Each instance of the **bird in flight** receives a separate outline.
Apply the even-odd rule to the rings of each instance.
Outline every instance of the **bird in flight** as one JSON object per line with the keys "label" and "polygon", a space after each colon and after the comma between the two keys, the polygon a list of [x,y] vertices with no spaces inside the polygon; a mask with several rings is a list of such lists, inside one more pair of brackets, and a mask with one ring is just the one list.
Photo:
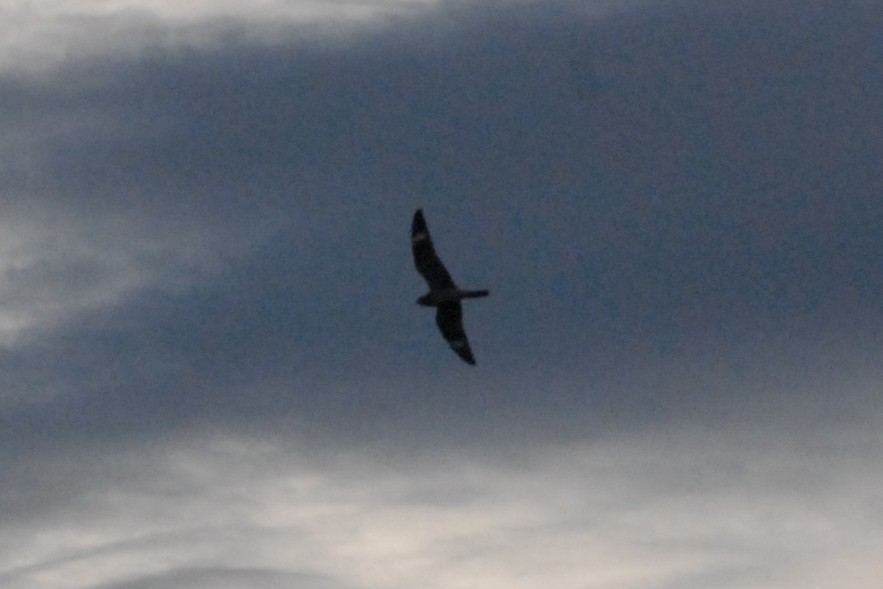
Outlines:
{"label": "bird in flight", "polygon": [[465,290],[458,288],[435,251],[422,210],[418,208],[413,217],[411,233],[412,250],[416,267],[418,271],[428,283],[431,292],[418,298],[417,303],[424,306],[436,307],[436,322],[443,336],[453,350],[466,362],[471,365],[476,365],[462,322],[462,299],[485,297],[489,295],[489,290]]}

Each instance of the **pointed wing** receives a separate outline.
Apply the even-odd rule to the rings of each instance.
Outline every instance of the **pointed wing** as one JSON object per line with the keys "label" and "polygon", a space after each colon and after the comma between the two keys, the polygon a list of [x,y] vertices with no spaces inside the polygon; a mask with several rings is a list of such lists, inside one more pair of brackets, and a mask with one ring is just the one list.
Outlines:
{"label": "pointed wing", "polygon": [[414,215],[411,233],[412,249],[416,268],[428,283],[431,290],[442,290],[455,288],[455,284],[441,261],[436,254],[427,225],[423,216],[422,209],[418,209]]}
{"label": "pointed wing", "polygon": [[458,302],[448,302],[438,306],[436,314],[436,321],[445,339],[453,350],[466,362],[471,365],[476,365],[462,322],[462,305]]}

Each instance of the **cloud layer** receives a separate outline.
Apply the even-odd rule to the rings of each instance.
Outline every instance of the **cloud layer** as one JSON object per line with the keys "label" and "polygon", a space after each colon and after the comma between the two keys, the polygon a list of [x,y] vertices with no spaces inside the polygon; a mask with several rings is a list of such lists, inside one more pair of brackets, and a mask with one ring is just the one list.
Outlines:
{"label": "cloud layer", "polygon": [[128,456],[101,454],[101,464],[89,467],[90,489],[67,506],[43,513],[48,525],[41,534],[21,536],[15,522],[3,526],[7,550],[4,585],[39,589],[65,583],[75,587],[282,586],[293,582],[305,587],[456,587],[474,585],[526,587],[704,587],[710,583],[727,587],[825,587],[836,581],[862,585],[878,574],[873,556],[880,548],[879,435],[835,433],[806,439],[774,437],[762,432],[692,431],[636,438],[514,449],[504,459],[490,460],[481,454],[422,452],[419,459],[400,454],[385,462],[356,451],[307,456],[295,446],[258,439],[209,436],[166,444]]}
{"label": "cloud layer", "polygon": [[[173,14],[160,2],[108,15],[103,4],[15,9],[37,35],[20,41],[34,51],[4,50],[0,94],[0,431],[0,586],[18,588],[291,587],[342,589],[416,587],[814,587],[871,585],[881,544],[881,276],[877,254],[883,246],[880,158],[881,10],[867,3],[744,2],[730,3],[500,3],[378,4],[384,17],[346,28],[311,27],[279,12],[304,4],[266,3],[252,16],[219,4],[213,14]],[[440,253],[462,286],[491,289],[492,296],[466,307],[466,325],[480,367],[463,367],[436,333],[431,314],[413,304],[424,288],[407,249],[410,215],[423,206]],[[48,37],[70,40],[38,67],[30,61]]]}

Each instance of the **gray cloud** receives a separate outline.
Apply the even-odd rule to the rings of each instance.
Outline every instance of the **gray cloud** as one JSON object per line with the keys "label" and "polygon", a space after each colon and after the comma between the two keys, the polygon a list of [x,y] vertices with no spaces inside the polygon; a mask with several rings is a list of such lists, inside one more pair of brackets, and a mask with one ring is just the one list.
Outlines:
{"label": "gray cloud", "polygon": [[[258,44],[232,34],[224,45],[144,50],[141,57],[72,62],[51,77],[7,79],[4,121],[36,131],[23,146],[9,139],[5,190],[10,216],[30,223],[21,261],[7,267],[4,306],[21,340],[4,355],[9,377],[5,395],[17,400],[61,397],[59,410],[33,410],[56,429],[129,431],[219,418],[250,421],[267,413],[316,412],[349,422],[398,408],[432,407],[425,419],[447,410],[449,385],[486,388],[487,383],[443,382],[412,403],[414,382],[397,376],[412,365],[433,369],[445,361],[437,336],[411,305],[420,286],[402,239],[412,207],[425,205],[441,248],[464,283],[486,284],[499,295],[467,316],[482,362],[493,370],[517,365],[511,380],[519,408],[503,410],[512,418],[546,412],[551,421],[599,403],[610,415],[679,415],[705,405],[705,388],[765,390],[765,377],[798,391],[810,368],[865,372],[877,367],[880,279],[873,252],[880,249],[877,144],[870,135],[880,111],[852,87],[874,87],[872,14],[854,10],[818,29],[827,12],[808,11],[795,31],[790,20],[744,5],[738,17],[722,11],[692,17],[674,7],[606,20],[575,20],[564,4],[558,13],[529,5],[508,11],[449,9],[441,26],[418,21],[341,44]],[[391,383],[355,405],[330,376],[342,372]],[[550,397],[536,392],[544,377],[564,374],[567,394]],[[452,415],[501,410],[464,401]],[[730,395],[709,395],[731,412]],[[758,21],[772,32],[747,35]]]}
{"label": "gray cloud", "polygon": [[[40,167],[54,171],[50,179],[35,181],[41,193],[55,195],[53,207],[73,202],[89,211],[135,212],[153,231],[183,223],[226,234],[255,222],[253,215],[298,219],[320,228],[309,236],[312,257],[324,261],[338,240],[359,239],[373,249],[392,239],[393,224],[375,220],[372,209],[396,211],[422,199],[470,203],[478,224],[491,226],[501,252],[511,247],[523,264],[500,267],[501,278],[547,290],[534,296],[558,295],[562,324],[587,304],[607,330],[689,330],[734,320],[755,329],[786,327],[792,315],[808,321],[842,303],[862,307],[880,288],[866,253],[876,248],[873,168],[856,165],[874,158],[874,143],[864,136],[877,113],[837,82],[845,74],[820,66],[804,79],[791,72],[803,48],[772,36],[753,39],[747,48],[715,39],[716,62],[705,63],[689,24],[673,18],[664,37],[680,41],[665,64],[642,56],[659,54],[654,42],[623,26],[585,25],[586,31],[546,18],[535,31],[514,17],[497,17],[489,40],[482,23],[456,31],[461,49],[447,50],[455,33],[447,32],[430,44],[404,33],[392,40],[372,39],[353,49],[264,48],[238,44],[212,52],[172,53],[118,66],[99,64],[70,74],[82,102],[102,101],[101,115],[111,120],[89,130],[90,142],[69,149],[62,141],[49,144]],[[795,86],[796,113],[781,117],[764,106],[784,90],[772,82]],[[593,98],[578,101],[565,83],[587,82]],[[572,62],[580,61],[592,76],[573,81]],[[503,203],[512,203],[512,211],[495,224],[489,219]],[[860,38],[838,50],[847,55],[864,47]],[[590,209],[593,215],[565,215],[562,211]],[[351,255],[326,262],[356,265]],[[773,50],[777,61],[753,59]],[[353,206],[353,184],[363,206]],[[732,23],[713,23],[728,33]],[[698,85],[677,83],[694,76]],[[75,105],[70,116],[83,120]],[[560,34],[544,33],[541,24]]]}
{"label": "gray cloud", "polygon": [[[174,43],[162,41],[163,24],[126,16],[128,47],[111,55],[84,51],[46,72],[5,74],[0,81],[0,194],[0,345],[0,579],[13,587],[49,587],[63,576],[80,588],[194,585],[419,586],[485,582],[487,586],[656,586],[819,586],[851,568],[857,585],[876,572],[859,558],[880,547],[875,428],[879,426],[881,252],[880,147],[880,10],[865,4],[743,2],[725,6],[666,3],[633,12],[596,14],[570,3],[472,6],[456,3],[331,39],[279,24],[263,39],[232,21],[188,28]],[[492,297],[468,307],[466,321],[480,367],[463,371],[414,300],[425,288],[411,266],[407,237],[410,214],[423,206],[441,253],[461,282],[491,288]]]}
{"label": "gray cloud", "polygon": [[99,589],[127,589],[182,588],[226,588],[233,589],[258,586],[269,588],[288,588],[294,586],[306,589],[343,589],[345,586],[316,575],[256,569],[234,569],[217,568],[213,569],[198,569],[178,570],[168,574],[153,576],[146,578],[103,586]]}
{"label": "gray cloud", "polygon": [[[31,564],[4,570],[3,583],[11,587],[48,587],[63,577],[78,587],[119,587],[222,579],[230,586],[300,580],[320,586],[440,587],[479,580],[491,586],[605,586],[698,587],[715,578],[726,586],[823,587],[839,577],[860,583],[874,573],[871,555],[880,548],[879,435],[831,430],[795,437],[760,430],[660,430],[598,442],[512,447],[509,458],[489,458],[476,449],[387,459],[356,449],[309,457],[288,441],[268,442],[265,437],[195,436],[127,454],[126,461],[89,484],[90,491],[67,508],[55,510],[38,538],[4,525],[2,535],[12,558]],[[198,563],[225,563],[207,568]]]}
{"label": "gray cloud", "polygon": [[[231,33],[224,44],[145,49],[139,56],[72,61],[52,76],[6,79],[1,119],[22,130],[6,140],[5,209],[29,232],[5,268],[4,310],[11,327],[4,396],[16,403],[58,398],[58,404],[18,409],[59,432],[131,431],[222,419],[249,423],[272,415],[322,415],[350,430],[367,415],[386,423],[390,409],[433,422],[440,411],[458,421],[501,410],[512,419],[584,420],[592,407],[636,419],[703,412],[716,402],[732,412],[731,394],[706,394],[706,388],[756,390],[745,402],[765,395],[767,377],[800,392],[803,382],[877,374],[881,283],[873,252],[880,250],[876,125],[879,109],[865,98],[877,83],[872,12],[854,9],[829,22],[825,11],[804,11],[798,24],[746,2],[737,15],[708,9],[698,17],[669,6],[642,15],[580,21],[565,5],[557,12],[530,5],[504,10],[441,9],[441,26],[415,21],[338,44],[276,43],[264,46]],[[486,391],[491,382],[437,376],[446,359],[443,345],[412,301],[421,288],[404,241],[410,212],[425,205],[440,248],[463,283],[485,284],[499,296],[468,310],[467,322],[487,374],[515,370],[494,389],[515,388],[515,409],[460,399],[450,410],[449,387]],[[560,395],[539,394],[547,377],[569,383]],[[419,381],[401,375],[415,365],[435,374]],[[365,380],[381,383],[352,403]],[[340,373],[353,375],[349,386],[337,386]]]}

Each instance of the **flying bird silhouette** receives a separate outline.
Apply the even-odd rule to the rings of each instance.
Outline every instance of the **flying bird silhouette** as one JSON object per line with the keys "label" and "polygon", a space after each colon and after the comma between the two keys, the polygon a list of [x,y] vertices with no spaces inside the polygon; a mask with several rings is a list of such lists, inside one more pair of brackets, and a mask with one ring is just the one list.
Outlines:
{"label": "flying bird silhouette", "polygon": [[418,298],[417,303],[424,306],[436,307],[436,322],[443,336],[453,350],[466,362],[471,365],[476,365],[462,322],[462,299],[485,297],[489,295],[489,290],[465,290],[458,288],[436,253],[421,209],[417,209],[413,217],[411,233],[412,249],[416,268],[429,285],[430,292]]}

